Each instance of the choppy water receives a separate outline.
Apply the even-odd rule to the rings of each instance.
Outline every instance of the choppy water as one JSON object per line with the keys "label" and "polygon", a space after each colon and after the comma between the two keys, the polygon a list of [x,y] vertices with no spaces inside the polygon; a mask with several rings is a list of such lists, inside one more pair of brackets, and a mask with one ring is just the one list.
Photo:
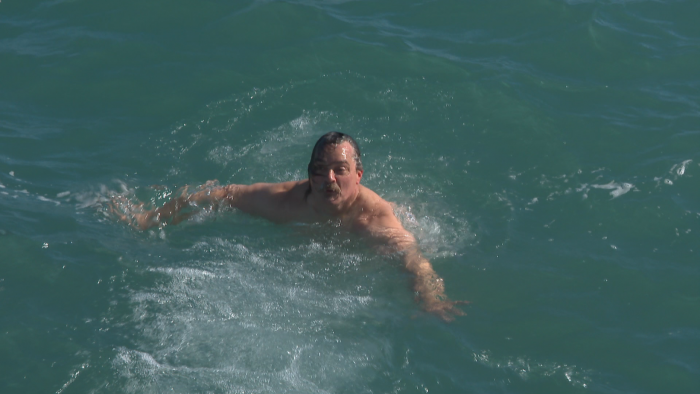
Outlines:
{"label": "choppy water", "polygon": [[[509,0],[497,1],[123,1],[117,2],[6,0],[0,4],[0,392],[15,393],[700,393],[700,181],[700,4],[696,1]],[[139,233],[109,217],[104,201],[117,192],[161,203],[180,187],[217,179],[223,184],[302,179],[314,140],[330,129],[354,134],[364,151],[364,184],[398,204],[405,226],[415,233],[453,299],[471,300],[466,316],[448,324],[421,313],[410,292],[410,279],[395,261],[375,254],[360,242],[328,225],[275,225],[234,212],[203,213],[178,226]]]}

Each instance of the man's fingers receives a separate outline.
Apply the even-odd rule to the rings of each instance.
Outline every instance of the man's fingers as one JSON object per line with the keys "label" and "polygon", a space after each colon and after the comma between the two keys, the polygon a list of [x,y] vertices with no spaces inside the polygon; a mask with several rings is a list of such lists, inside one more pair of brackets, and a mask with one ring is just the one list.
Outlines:
{"label": "man's fingers", "polygon": [[219,182],[215,179],[216,180],[209,180],[199,187],[200,191],[201,190],[215,186],[217,186]]}
{"label": "man's fingers", "polygon": [[425,305],[425,310],[430,313],[436,315],[446,322],[451,322],[455,320],[455,316],[465,316],[466,312],[456,307],[456,305],[463,304],[468,304],[468,301],[439,301],[441,302],[434,303],[430,305]]}
{"label": "man's fingers", "polygon": [[113,198],[108,204],[109,209],[110,213],[117,216],[119,220],[124,221],[128,221],[126,216],[122,211],[117,205],[114,200]]}
{"label": "man's fingers", "polygon": [[452,313],[459,316],[465,316],[466,314],[467,313],[458,308],[454,307],[452,307],[451,310]]}
{"label": "man's fingers", "polygon": [[122,196],[116,196],[112,198],[108,204],[109,208],[111,214],[118,216],[119,220],[127,222],[131,221],[127,217],[128,212],[125,210],[123,205],[126,203],[126,199]]}
{"label": "man's fingers", "polygon": [[439,315],[445,322],[450,322],[454,321],[454,316],[451,315],[443,310]]}
{"label": "man's fingers", "polygon": [[197,211],[187,212],[189,213],[180,214],[174,217],[171,224],[174,225],[178,224],[183,221],[200,212],[200,210],[195,210]]}

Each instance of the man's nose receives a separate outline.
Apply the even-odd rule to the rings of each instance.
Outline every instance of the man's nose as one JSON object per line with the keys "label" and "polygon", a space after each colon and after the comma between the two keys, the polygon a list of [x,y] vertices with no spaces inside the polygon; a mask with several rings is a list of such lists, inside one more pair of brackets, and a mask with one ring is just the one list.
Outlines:
{"label": "man's nose", "polygon": [[334,182],[336,181],[336,177],[334,172],[331,168],[328,172],[328,180],[332,182]]}

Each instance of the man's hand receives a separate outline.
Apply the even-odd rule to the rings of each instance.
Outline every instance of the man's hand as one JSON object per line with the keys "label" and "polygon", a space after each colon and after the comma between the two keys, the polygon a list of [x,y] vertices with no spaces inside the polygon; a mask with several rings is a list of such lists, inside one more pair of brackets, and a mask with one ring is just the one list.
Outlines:
{"label": "man's hand", "polygon": [[422,303],[422,307],[425,311],[436,315],[447,322],[453,321],[456,316],[462,316],[467,314],[455,306],[470,303],[467,301],[452,301],[445,294],[444,282],[432,268],[431,264],[420,253],[416,248],[403,256],[407,263],[407,268],[416,275],[414,286],[417,296],[417,301]]}
{"label": "man's hand", "polygon": [[423,309],[427,312],[436,315],[446,322],[450,322],[454,320],[455,316],[463,316],[467,314],[455,305],[468,304],[468,301],[455,301],[449,300],[446,296],[442,295],[440,300],[438,297],[430,299],[423,299]]}
{"label": "man's hand", "polygon": [[[185,186],[178,191],[178,196],[172,198],[161,207],[150,210],[144,209],[145,203],[138,201],[134,203],[123,196],[113,196],[109,204],[110,212],[120,220],[125,222],[137,229],[143,231],[156,226],[163,226],[169,223],[175,225],[197,213],[200,206],[206,204],[217,207],[221,200],[227,196],[227,189],[218,186],[218,181],[212,180],[198,187],[198,191],[192,194],[189,193],[190,186]],[[189,208],[195,209],[185,212],[181,212]]]}

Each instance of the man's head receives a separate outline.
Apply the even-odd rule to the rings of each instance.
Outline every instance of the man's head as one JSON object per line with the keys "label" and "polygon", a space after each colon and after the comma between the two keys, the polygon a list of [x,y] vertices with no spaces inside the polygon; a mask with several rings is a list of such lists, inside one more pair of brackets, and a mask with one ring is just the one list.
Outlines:
{"label": "man's head", "polygon": [[308,171],[311,189],[311,193],[325,203],[329,204],[337,209],[342,209],[352,203],[359,192],[359,185],[363,172],[360,150],[355,140],[348,135],[337,132],[329,132],[321,137],[314,146],[308,167]]}
{"label": "man's head", "polygon": [[334,131],[325,134],[318,139],[313,149],[310,162],[309,161],[308,171],[310,177],[312,174],[311,169],[315,161],[324,150],[330,145],[339,145],[344,142],[349,143],[354,152],[352,157],[355,163],[356,170],[363,171],[361,159],[361,151],[356,141],[350,136],[346,134]]}

